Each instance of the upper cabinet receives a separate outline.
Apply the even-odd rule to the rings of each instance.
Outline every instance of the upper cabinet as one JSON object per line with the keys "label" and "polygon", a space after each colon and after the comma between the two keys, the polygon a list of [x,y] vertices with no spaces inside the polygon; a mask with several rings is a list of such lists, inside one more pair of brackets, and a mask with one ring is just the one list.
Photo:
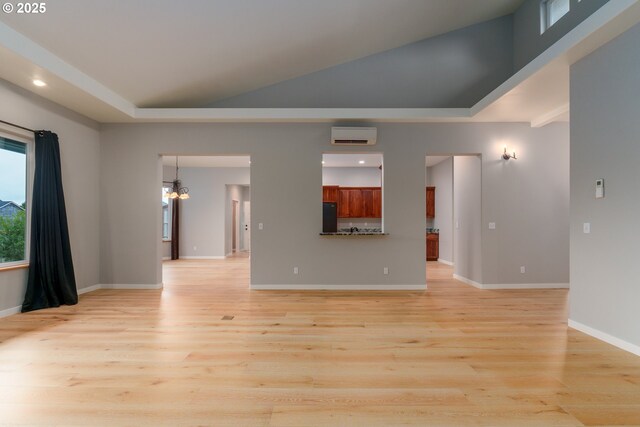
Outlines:
{"label": "upper cabinet", "polygon": [[338,202],[338,191],[339,187],[337,186],[323,186],[323,202]]}
{"label": "upper cabinet", "polygon": [[434,218],[435,216],[435,187],[426,187],[426,218]]}
{"label": "upper cabinet", "polygon": [[[338,196],[337,201],[337,214],[338,218],[382,218],[382,189],[379,187],[336,187]],[[323,195],[330,191],[327,187],[323,187]],[[328,202],[333,200],[324,200]]]}

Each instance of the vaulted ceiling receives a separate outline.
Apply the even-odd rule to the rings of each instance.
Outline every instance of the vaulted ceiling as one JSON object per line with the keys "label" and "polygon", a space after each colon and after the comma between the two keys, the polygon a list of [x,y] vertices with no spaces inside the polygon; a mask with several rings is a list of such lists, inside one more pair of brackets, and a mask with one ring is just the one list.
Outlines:
{"label": "vaulted ceiling", "polygon": [[201,0],[178,1],[170,0],[116,1],[91,0],[57,0],[47,3],[46,13],[38,15],[0,14],[0,20],[74,67],[101,83],[137,107],[196,107],[268,85],[511,13],[521,4],[522,0]]}

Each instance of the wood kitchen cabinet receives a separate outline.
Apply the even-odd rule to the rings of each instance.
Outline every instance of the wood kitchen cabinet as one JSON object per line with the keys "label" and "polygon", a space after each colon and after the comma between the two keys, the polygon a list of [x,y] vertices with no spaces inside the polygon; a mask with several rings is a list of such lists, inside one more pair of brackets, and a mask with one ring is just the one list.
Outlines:
{"label": "wood kitchen cabinet", "polygon": [[[338,214],[338,218],[382,218],[382,189],[378,187],[339,187],[337,190]],[[323,187],[323,197],[325,192]]]}
{"label": "wood kitchen cabinet", "polygon": [[323,202],[333,202],[337,203],[339,198],[338,189],[339,191],[339,186],[323,186]]}
{"label": "wood kitchen cabinet", "polygon": [[439,233],[427,233],[426,238],[426,261],[437,261],[439,256]]}
{"label": "wood kitchen cabinet", "polygon": [[435,187],[426,187],[426,218],[434,218],[435,216]]}

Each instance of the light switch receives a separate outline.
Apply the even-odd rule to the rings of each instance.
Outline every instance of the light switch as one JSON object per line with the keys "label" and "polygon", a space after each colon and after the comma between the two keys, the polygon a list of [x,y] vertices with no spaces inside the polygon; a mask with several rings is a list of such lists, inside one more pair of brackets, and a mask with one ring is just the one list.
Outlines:
{"label": "light switch", "polygon": [[496,223],[494,222],[490,222],[489,225],[489,229],[494,230],[496,229]]}
{"label": "light switch", "polygon": [[586,234],[590,234],[590,223],[583,223],[583,233]]}
{"label": "light switch", "polygon": [[597,179],[596,182],[596,199],[599,199],[604,198],[604,179]]}
{"label": "light switch", "polygon": [[460,227],[459,221],[456,220],[455,224],[455,228],[457,229],[461,228]]}

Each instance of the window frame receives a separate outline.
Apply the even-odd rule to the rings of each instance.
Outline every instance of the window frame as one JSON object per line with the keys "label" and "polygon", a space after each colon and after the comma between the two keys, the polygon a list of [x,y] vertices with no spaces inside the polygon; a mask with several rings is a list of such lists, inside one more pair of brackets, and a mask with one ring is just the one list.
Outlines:
{"label": "window frame", "polygon": [[25,153],[26,161],[25,169],[26,177],[25,200],[26,204],[25,215],[25,250],[24,259],[16,261],[4,262],[0,262],[0,271],[4,271],[29,267],[31,235],[31,210],[33,187],[35,168],[35,143],[33,135],[25,136],[25,133],[18,133],[3,126],[0,129],[0,137],[16,142],[21,143],[25,145]]}
{"label": "window frame", "polygon": [[567,10],[564,14],[560,16],[551,24],[551,5],[555,2],[564,0],[540,0],[540,34],[542,35],[571,11],[571,0],[566,0],[568,6]]}
{"label": "window frame", "polygon": [[[164,233],[164,218],[162,218],[161,238],[163,242],[171,242],[172,238],[171,229],[172,205],[170,198],[168,201],[168,227],[167,238],[165,238]],[[167,181],[162,181],[162,190],[164,191],[165,188],[173,188],[173,182]],[[161,216],[162,214],[162,207],[161,205]]]}

